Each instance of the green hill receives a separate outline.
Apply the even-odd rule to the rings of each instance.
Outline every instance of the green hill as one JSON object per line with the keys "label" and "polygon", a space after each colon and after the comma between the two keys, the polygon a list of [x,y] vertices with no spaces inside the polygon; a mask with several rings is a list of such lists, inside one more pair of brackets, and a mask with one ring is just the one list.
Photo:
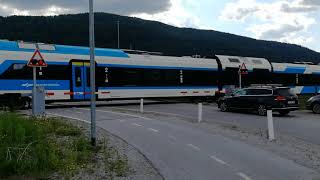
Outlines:
{"label": "green hill", "polygon": [[[261,57],[265,57],[272,61],[277,62],[310,61],[320,63],[320,53],[316,52],[304,47],[296,45],[276,42],[259,40],[221,32],[209,30],[200,30],[188,28],[180,28],[153,21],[142,20],[142,19],[103,13],[96,13],[96,43],[97,47],[117,48],[117,21],[120,20],[121,32],[121,48],[161,52],[167,55],[183,56],[190,55],[199,54],[203,56],[212,56],[216,54]],[[0,17],[0,39],[32,41],[59,44],[88,46],[88,14],[76,14],[74,15],[64,15],[48,17],[20,16]]]}

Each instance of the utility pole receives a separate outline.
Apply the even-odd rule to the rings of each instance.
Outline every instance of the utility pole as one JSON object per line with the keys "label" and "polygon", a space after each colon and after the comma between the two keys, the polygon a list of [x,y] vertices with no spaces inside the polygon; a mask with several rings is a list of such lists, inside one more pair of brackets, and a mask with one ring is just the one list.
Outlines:
{"label": "utility pole", "polygon": [[96,103],[95,77],[95,44],[94,21],[94,17],[93,4],[93,0],[89,0],[89,20],[90,46],[90,76],[91,96],[91,143],[94,147],[96,144]]}
{"label": "utility pole", "polygon": [[118,49],[120,49],[120,22],[118,19],[117,23],[117,27],[118,41]]}

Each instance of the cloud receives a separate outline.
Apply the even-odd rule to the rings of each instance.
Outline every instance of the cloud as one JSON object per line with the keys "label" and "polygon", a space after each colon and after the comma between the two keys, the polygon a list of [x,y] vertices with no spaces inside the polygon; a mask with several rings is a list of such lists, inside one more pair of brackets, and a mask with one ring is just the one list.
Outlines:
{"label": "cloud", "polygon": [[184,7],[187,3],[188,6],[197,6],[196,0],[171,0],[171,7],[166,11],[154,14],[139,13],[132,16],[150,20],[154,20],[166,23],[175,26],[181,27],[198,28],[203,28],[208,29],[203,25],[201,24],[199,18],[198,18],[186,10]]}
{"label": "cloud", "polygon": [[249,16],[255,12],[256,12],[260,9],[255,5],[254,0],[240,0],[236,3],[227,3],[219,18],[225,20],[240,20],[242,21]]}
{"label": "cloud", "polygon": [[[48,10],[52,14],[71,13],[88,12],[88,0],[0,0],[0,15],[5,15],[20,14],[31,15],[48,15]],[[158,0],[154,1],[146,0],[94,0],[95,7],[95,11],[100,12],[104,12],[115,13],[125,15],[129,15],[137,13],[141,13],[154,14],[165,11],[169,9],[171,5],[169,0]]]}
{"label": "cloud", "polygon": [[320,1],[318,0],[301,0],[298,2],[302,5],[315,6],[320,6]]}
{"label": "cloud", "polygon": [[316,19],[309,14],[319,10],[320,10],[320,6],[315,6],[320,4],[320,0],[283,0],[266,3],[262,3],[255,0],[238,0],[227,4],[221,13],[220,20],[236,21],[243,22],[250,22],[247,28],[247,31],[253,33],[256,38],[260,39],[273,40],[291,43],[296,43],[302,45],[307,45],[314,40],[311,36],[309,30],[312,25],[316,24]]}

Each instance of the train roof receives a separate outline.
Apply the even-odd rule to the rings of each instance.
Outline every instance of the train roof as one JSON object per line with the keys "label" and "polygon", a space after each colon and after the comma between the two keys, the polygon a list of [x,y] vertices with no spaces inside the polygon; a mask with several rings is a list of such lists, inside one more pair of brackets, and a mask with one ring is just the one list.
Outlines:
{"label": "train roof", "polygon": [[[215,59],[196,58],[188,57],[177,57],[156,55],[156,53],[150,54],[149,53],[135,54],[126,53],[122,50],[114,49],[100,48],[96,48],[95,52],[96,54],[96,62],[103,65],[127,67],[146,68],[162,68],[200,70],[218,70],[218,64]],[[57,62],[62,63],[68,63],[72,59],[80,59],[89,60],[89,48],[85,47],[57,45],[38,43],[17,42],[11,41],[0,41],[0,51],[10,51],[7,53],[0,53],[0,57],[4,59],[13,59],[19,60],[24,59],[28,60],[32,55],[37,46],[40,50],[46,61],[53,63]],[[15,52],[19,52],[18,54]]]}
{"label": "train roof", "polygon": [[274,72],[279,73],[297,74],[320,74],[320,66],[318,65],[301,64],[289,63],[272,63],[273,68]]}
{"label": "train roof", "polygon": [[222,69],[231,68],[237,68],[244,63],[249,71],[251,71],[254,69],[265,69],[271,71],[272,68],[271,65],[268,60],[263,58],[247,57],[234,56],[220,55],[216,55],[216,57],[220,60],[222,67]]}
{"label": "train roof", "polygon": [[[12,51],[33,52],[37,48],[38,48],[44,53],[51,53],[66,54],[85,55],[89,55],[90,49],[87,47],[76,46],[58,45],[51,44],[37,43],[28,42],[16,41],[11,41],[3,40],[1,41],[0,42],[0,50]],[[100,48],[96,48],[94,53],[98,56],[118,57],[121,58],[128,58],[128,56],[124,51],[116,49]]]}

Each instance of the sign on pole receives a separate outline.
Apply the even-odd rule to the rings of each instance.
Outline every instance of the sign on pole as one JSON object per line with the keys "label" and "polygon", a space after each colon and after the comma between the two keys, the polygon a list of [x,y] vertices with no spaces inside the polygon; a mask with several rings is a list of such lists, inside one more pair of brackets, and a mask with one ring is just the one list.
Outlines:
{"label": "sign on pole", "polygon": [[47,67],[47,64],[44,59],[39,50],[40,49],[36,49],[33,55],[29,61],[27,65],[28,67],[32,67],[33,69],[33,82],[32,99],[32,112],[33,116],[36,116],[36,109],[37,103],[36,105],[37,100],[36,93],[36,85],[37,87],[36,78],[36,68],[39,67]]}
{"label": "sign on pole", "polygon": [[30,67],[47,67],[47,64],[44,59],[39,50],[40,49],[36,49],[32,57],[29,61],[27,65]]}
{"label": "sign on pole", "polygon": [[241,90],[242,86],[242,75],[248,74],[248,70],[244,62],[242,65],[239,65],[239,72],[238,70],[239,78],[239,87]]}

